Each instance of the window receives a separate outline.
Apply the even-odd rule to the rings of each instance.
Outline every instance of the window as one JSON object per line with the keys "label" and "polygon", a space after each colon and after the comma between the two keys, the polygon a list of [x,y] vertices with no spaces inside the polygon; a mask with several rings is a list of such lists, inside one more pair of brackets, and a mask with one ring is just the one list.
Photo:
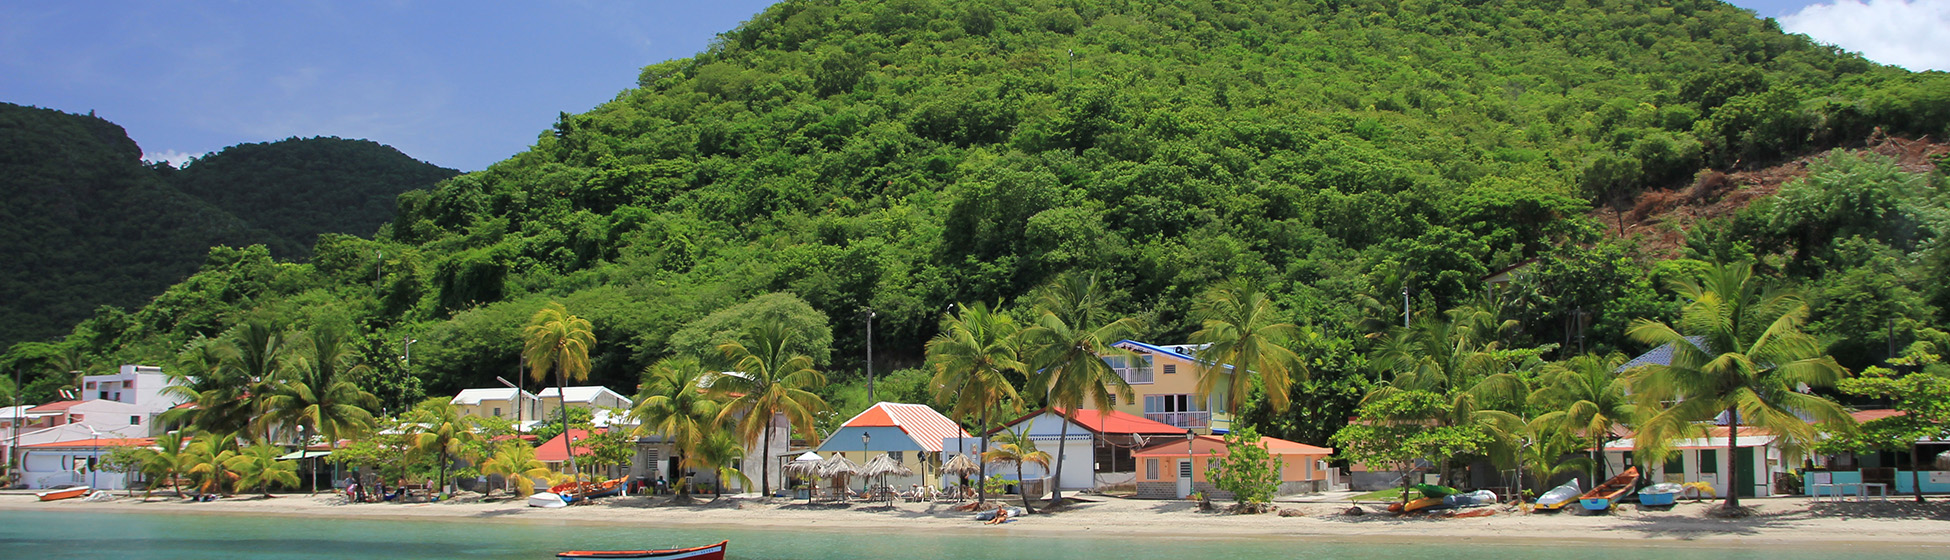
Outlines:
{"label": "window", "polygon": [[1145,395],[1144,412],[1155,413],[1199,412],[1205,410],[1198,405],[1204,404],[1192,395],[1184,394],[1169,394],[1165,395]]}
{"label": "window", "polygon": [[1176,374],[1177,364],[1167,364],[1163,366],[1163,374],[1170,375]]}
{"label": "window", "polygon": [[97,384],[96,382],[86,382],[84,388],[92,390],[96,388]]}
{"label": "window", "polygon": [[1698,469],[1701,474],[1717,474],[1718,463],[1717,458],[1717,450],[1699,450],[1698,455],[1699,465]]}
{"label": "window", "polygon": [[1663,474],[1671,475],[1676,474],[1680,474],[1684,472],[1684,458],[1683,453],[1674,453],[1670,459],[1666,461],[1663,467]]}
{"label": "window", "polygon": [[141,425],[141,416],[130,416],[129,424],[133,426],[137,426]]}
{"label": "window", "polygon": [[1152,358],[1148,356],[1140,356],[1135,360],[1121,356],[1104,357],[1105,362],[1112,368],[1128,383],[1148,384],[1153,382],[1152,371]]}
{"label": "window", "polygon": [[1117,401],[1117,394],[1111,392],[1108,396],[1108,403],[1114,406],[1118,404]]}
{"label": "window", "polygon": [[498,407],[493,407],[493,416],[498,417],[502,417],[502,408]]}
{"label": "window", "polygon": [[1159,460],[1155,458],[1146,459],[1146,476],[1147,480],[1156,480],[1160,478],[1159,473]]}
{"label": "window", "polygon": [[895,463],[900,464],[904,464],[905,462],[904,457],[905,451],[892,451],[888,453],[892,458]]}

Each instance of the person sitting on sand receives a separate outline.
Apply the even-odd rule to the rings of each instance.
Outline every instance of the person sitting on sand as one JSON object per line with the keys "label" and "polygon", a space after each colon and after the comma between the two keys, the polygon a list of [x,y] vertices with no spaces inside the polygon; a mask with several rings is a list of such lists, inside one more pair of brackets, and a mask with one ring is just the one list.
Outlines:
{"label": "person sitting on sand", "polygon": [[1005,523],[1010,520],[1010,514],[1008,508],[1005,506],[999,506],[991,520],[988,521],[984,524],[998,524]]}

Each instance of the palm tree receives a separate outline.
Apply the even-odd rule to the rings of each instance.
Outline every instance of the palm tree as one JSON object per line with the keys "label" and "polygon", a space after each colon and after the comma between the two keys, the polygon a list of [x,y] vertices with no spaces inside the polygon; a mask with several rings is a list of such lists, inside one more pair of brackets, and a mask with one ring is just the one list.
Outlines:
{"label": "palm tree", "polygon": [[1590,440],[1596,472],[1593,484],[1608,478],[1608,466],[1603,454],[1604,445],[1613,439],[1614,427],[1635,423],[1637,407],[1630,399],[1628,379],[1614,373],[1625,361],[1623,355],[1602,356],[1587,354],[1574,357],[1567,362],[1549,364],[1544,371],[1543,384],[1529,395],[1531,402],[1547,412],[1531,422],[1543,431],[1561,433],[1574,438],[1580,435]]}
{"label": "palm tree", "polygon": [[447,469],[455,457],[463,456],[470,444],[477,442],[480,437],[474,431],[473,426],[447,398],[434,397],[420,403],[408,416],[408,442],[413,452],[433,454],[437,459],[439,489],[445,490]]}
{"label": "palm tree", "polygon": [[228,340],[236,351],[226,354],[236,375],[247,383],[242,399],[253,415],[254,422],[264,435],[263,442],[273,441],[274,418],[268,417],[266,404],[271,396],[277,392],[284,381],[290,350],[284,335],[264,321],[252,320],[234,328]]}
{"label": "palm tree", "polygon": [[[718,433],[718,417],[722,404],[703,393],[700,384],[709,372],[694,358],[684,357],[663,359],[645,371],[643,389],[629,415],[640,421],[634,435],[662,434],[672,444],[674,453],[681,467],[680,472],[687,473],[701,465],[698,449],[710,435]],[[681,496],[688,497],[687,476],[673,481]]]}
{"label": "palm tree", "polygon": [[222,434],[203,432],[194,435],[186,450],[190,467],[187,472],[198,483],[200,495],[207,495],[214,491],[227,494],[232,487],[231,483],[239,477],[228,464],[238,453],[237,443],[238,437],[233,433]]}
{"label": "palm tree", "polygon": [[[1424,391],[1442,396],[1447,403],[1437,417],[1423,419],[1439,427],[1476,426],[1492,436],[1491,460],[1506,466],[1513,458],[1525,423],[1519,416],[1495,407],[1519,405],[1529,393],[1522,379],[1512,373],[1514,355],[1504,352],[1495,338],[1515,327],[1515,320],[1500,320],[1493,312],[1473,307],[1462,307],[1450,310],[1439,317],[1424,317],[1409,328],[1394,327],[1375,354],[1374,365],[1394,377],[1364,397],[1366,403],[1403,391]],[[1440,475],[1446,483],[1451,477],[1446,456],[1439,465]]]}
{"label": "palm tree", "polygon": [[278,461],[283,449],[267,443],[261,443],[242,450],[224,462],[226,468],[238,474],[237,487],[242,488],[258,486],[264,497],[271,497],[269,486],[273,483],[289,485],[297,485],[300,481],[296,474],[296,462]]}
{"label": "palm tree", "polygon": [[[568,428],[566,392],[566,384],[569,380],[582,381],[586,379],[590,368],[589,354],[596,341],[589,322],[567,312],[561,304],[552,302],[531,317],[529,324],[524,330],[525,345],[524,355],[531,368],[531,373],[538,382],[546,382],[550,370],[554,370],[558,384],[558,406],[565,432]],[[571,476],[579,475],[569,437],[563,437]]]}
{"label": "palm tree", "polygon": [[[168,480],[176,496],[181,498],[180,477],[187,474],[192,465],[192,457],[187,448],[186,431],[177,430],[164,433],[156,438],[156,446],[138,449],[145,475],[157,482]],[[145,492],[145,502],[149,496],[149,492]],[[150,491],[154,490],[152,483]]]}
{"label": "palm tree", "polygon": [[1246,377],[1233,375],[1232,367],[1243,368],[1245,375],[1258,376],[1269,402],[1276,411],[1284,411],[1288,405],[1293,374],[1296,370],[1304,378],[1306,370],[1301,360],[1287,345],[1299,331],[1298,326],[1282,320],[1283,315],[1267,295],[1249,282],[1227,282],[1210,290],[1194,305],[1193,316],[1203,327],[1190,336],[1191,343],[1209,345],[1199,351],[1199,377],[1196,392],[1203,398],[1224,387],[1227,397],[1227,412],[1234,414],[1247,399],[1251,385]]}
{"label": "palm tree", "polygon": [[[927,359],[936,372],[932,380],[937,404],[948,406],[950,415],[960,419],[977,418],[978,431],[982,434],[981,454],[989,451],[990,414],[1008,404],[1019,406],[1019,396],[1007,372],[1026,373],[1027,367],[1018,360],[1017,335],[1021,330],[1008,315],[990,311],[986,304],[977,303],[972,306],[962,306],[960,317],[949,316],[947,328],[926,344]],[[987,480],[987,462],[981,462],[978,480]],[[977,504],[986,502],[986,487],[982,484]]]}
{"label": "palm tree", "polygon": [[537,481],[546,479],[550,472],[545,463],[537,459],[534,448],[521,440],[504,441],[494,449],[493,455],[480,465],[480,470],[483,475],[501,475],[510,491],[521,497],[525,497],[531,494]]}
{"label": "palm tree", "polygon": [[376,406],[378,399],[352,382],[352,377],[369,369],[364,365],[352,365],[357,355],[338,330],[323,325],[312,329],[306,344],[292,360],[289,376],[263,402],[269,417],[286,425],[308,427],[329,445],[344,437],[352,437],[371,429],[376,420],[365,407]]}
{"label": "palm tree", "polygon": [[[1139,322],[1132,318],[1108,319],[1108,297],[1100,291],[1094,278],[1066,273],[1041,291],[1036,307],[1039,314],[1035,324],[1021,333],[1027,361],[1036,371],[1030,385],[1043,390],[1047,404],[1062,409],[1065,418],[1060,433],[1064,442],[1076,412],[1087,400],[1098,411],[1110,411],[1113,397],[1132,400],[1135,394],[1128,383],[1103,358],[1117,356],[1134,361],[1139,359],[1137,354],[1113,345],[1136,330]],[[1067,446],[1059,445],[1055,469],[1060,479]],[[1052,487],[1051,505],[1061,501],[1060,484]]]}
{"label": "palm tree", "polygon": [[815,439],[815,414],[827,408],[825,401],[811,390],[821,388],[826,382],[824,375],[814,369],[812,357],[792,351],[798,335],[780,324],[770,323],[750,330],[751,346],[734,339],[718,347],[732,362],[736,372],[713,377],[710,389],[713,395],[728,398],[718,414],[718,423],[734,419],[736,432],[747,443],[763,440],[761,484],[763,496],[770,498],[770,478],[772,425],[775,415],[783,415],[791,427],[799,427],[807,439]]}
{"label": "palm tree", "polygon": [[1526,435],[1527,442],[1519,449],[1516,467],[1519,472],[1518,482],[1521,486],[1521,473],[1527,472],[1541,485],[1548,487],[1552,479],[1564,474],[1575,472],[1589,474],[1594,461],[1587,457],[1564,458],[1578,451],[1581,446],[1579,438],[1533,423]]}
{"label": "palm tree", "polygon": [[177,367],[167,371],[172,381],[161,389],[162,394],[194,403],[192,407],[173,409],[165,413],[164,420],[170,422],[184,422],[206,433],[230,433],[245,430],[249,425],[253,412],[246,397],[251,382],[234,367],[236,348],[229,340],[208,338],[199,335],[185,343],[175,359]]}
{"label": "palm tree", "polygon": [[[1771,288],[1753,274],[1750,261],[1715,266],[1692,280],[1675,281],[1671,287],[1687,299],[1678,330],[1663,323],[1642,319],[1634,321],[1627,334],[1643,344],[1674,349],[1668,365],[1646,365],[1628,373],[1641,410],[1654,411],[1643,422],[1636,441],[1639,457],[1664,457],[1668,443],[1695,425],[1724,414],[1728,438],[1727,458],[1736,458],[1738,430],[1744,423],[1772,432],[1788,453],[1802,449],[1820,439],[1823,428],[1846,432],[1854,423],[1848,414],[1831,400],[1801,391],[1835,386],[1848,372],[1823,352],[1821,343],[1801,330],[1810,312],[1806,303],[1791,293]],[[1739,468],[1728,468],[1726,509],[1739,508]],[[1812,425],[1804,416],[1824,426]]]}
{"label": "palm tree", "polygon": [[996,449],[982,453],[983,463],[995,462],[1015,465],[1020,494],[1025,512],[1034,513],[1029,501],[1029,497],[1024,483],[1023,467],[1025,463],[1038,465],[1048,472],[1050,464],[1050,455],[1046,452],[1038,450],[1035,443],[1027,434],[1025,428],[1017,428],[1004,432],[998,439]]}
{"label": "palm tree", "polygon": [[713,432],[694,448],[694,453],[697,459],[696,465],[710,469],[717,475],[716,491],[714,497],[721,497],[724,484],[727,479],[734,479],[741,482],[741,487],[749,487],[750,479],[737,467],[744,459],[744,447],[731,432]]}

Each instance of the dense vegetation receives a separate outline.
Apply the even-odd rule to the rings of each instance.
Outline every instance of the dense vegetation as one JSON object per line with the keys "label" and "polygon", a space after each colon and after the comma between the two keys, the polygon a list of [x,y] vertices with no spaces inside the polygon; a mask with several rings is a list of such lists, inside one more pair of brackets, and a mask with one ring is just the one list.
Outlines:
{"label": "dense vegetation", "polygon": [[410,189],[428,187],[457,172],[419,162],[375,142],[317,138],[235,146],[176,170],[165,163],[144,164],[140,150],[121,127],[100,118],[0,103],[0,229],[0,252],[12,257],[0,279],[0,344],[57,337],[104,306],[135,307],[196,271],[212,246],[266,244],[279,256],[303,257],[319,232],[370,234],[393,215],[392,196]]}
{"label": "dense vegetation", "polygon": [[[1190,338],[1197,299],[1224,279],[1262,284],[1297,331],[1286,344],[1307,361],[1283,412],[1257,394],[1241,412],[1265,434],[1324,444],[1373,385],[1391,375],[1375,365],[1381,328],[1401,321],[1404,289],[1414,314],[1430,320],[1460,306],[1515,322],[1488,335],[1513,374],[1530,383],[1544,363],[1580,353],[1644,350],[1625,335],[1632,320],[1677,321],[1682,300],[1666,286],[1718,262],[1757,259],[1759,273],[1807,293],[1814,334],[1833,341],[1842,365],[1855,369],[1940,334],[1942,256],[1943,174],[1918,174],[1877,158],[1838,153],[1778,198],[1693,230],[1685,258],[1661,262],[1601,233],[1611,226],[1585,217],[1594,205],[1624,205],[1644,189],[1686,187],[1701,170],[1748,168],[1858,143],[1876,129],[1896,135],[1950,134],[1950,76],[1888,68],[1781,31],[1750,13],[1713,1],[1513,2],[937,2],[780,2],[695,57],[646,66],[636,87],[585,114],[563,114],[527,153],[399,198],[399,216],[373,239],[322,235],[307,263],[278,262],[265,248],[214,249],[200,272],[137,310],[102,310],[60,345],[17,345],[6,360],[42,372],[69,347],[98,364],[171,361],[184,342],[253,319],[301,330],[341,320],[359,326],[369,389],[392,408],[520,372],[521,326],[550,300],[593,324],[589,379],[629,392],[646,366],[677,353],[713,361],[711,333],[764,316],[807,322],[818,369],[834,374],[825,396],[843,415],[866,404],[857,389],[872,309],[877,372],[918,366],[951,303],[987,302],[1030,323],[1030,291],[1067,272],[1102,283],[1110,316],[1133,318],[1136,338],[1169,344]],[[876,390],[880,399],[928,400],[927,374],[900,371]],[[1512,289],[1480,302],[1486,272],[1539,257]],[[1449,380],[1457,392],[1481,379]]]}

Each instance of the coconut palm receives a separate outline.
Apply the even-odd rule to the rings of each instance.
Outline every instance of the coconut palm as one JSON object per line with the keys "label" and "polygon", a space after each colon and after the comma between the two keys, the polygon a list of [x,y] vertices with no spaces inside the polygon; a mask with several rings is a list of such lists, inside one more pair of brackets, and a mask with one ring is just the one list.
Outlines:
{"label": "coconut palm", "polygon": [[1545,367],[1542,383],[1530,396],[1531,402],[1547,412],[1533,420],[1531,424],[1547,431],[1554,431],[1575,437],[1581,435],[1591,442],[1593,461],[1597,468],[1594,482],[1607,479],[1609,475],[1603,452],[1604,445],[1613,439],[1614,428],[1636,422],[1637,406],[1630,400],[1628,379],[1614,373],[1625,360],[1622,355],[1602,356],[1587,354],[1574,357],[1566,362],[1551,364]]}
{"label": "coconut palm", "polygon": [[[1438,416],[1424,419],[1438,427],[1476,426],[1492,437],[1490,458],[1504,467],[1513,460],[1525,422],[1518,416],[1496,407],[1517,407],[1529,393],[1522,379],[1512,372],[1520,365],[1512,362],[1521,355],[1505,352],[1496,338],[1515,327],[1515,320],[1502,320],[1490,311],[1474,307],[1459,307],[1436,317],[1424,317],[1409,328],[1394,327],[1375,354],[1374,365],[1393,378],[1369,393],[1363,402],[1372,402],[1400,391],[1424,391],[1442,396],[1446,403]],[[1447,456],[1440,463],[1440,475],[1445,482],[1451,478]]]}
{"label": "coconut palm", "polygon": [[237,488],[257,486],[265,497],[271,497],[269,490],[271,484],[297,485],[300,481],[296,474],[296,462],[283,461],[277,460],[283,451],[279,447],[266,443],[260,443],[239,451],[235,455],[224,461],[225,467],[237,474]]}
{"label": "coconut palm", "polygon": [[[558,385],[558,408],[565,431],[568,426],[566,399],[566,385],[569,380],[582,381],[586,379],[590,368],[589,354],[596,341],[589,322],[567,312],[561,304],[552,302],[531,317],[529,324],[524,330],[524,355],[536,380],[545,383],[550,372],[554,371]],[[563,442],[572,477],[579,474],[573,450],[566,436]]]}
{"label": "coconut palm", "polygon": [[341,332],[331,327],[321,326],[314,328],[290,363],[290,373],[263,402],[268,416],[280,424],[310,428],[310,433],[319,435],[329,444],[364,432],[374,427],[375,419],[366,407],[376,406],[378,399],[352,382],[351,378],[369,369],[364,365],[355,365],[356,354]]}
{"label": "coconut palm", "polygon": [[[1226,282],[1206,292],[1195,304],[1193,315],[1202,328],[1191,335],[1190,342],[1208,345],[1198,351],[1199,377],[1196,391],[1202,398],[1223,390],[1227,396],[1227,412],[1235,414],[1248,397],[1251,384],[1247,376],[1258,377],[1269,402],[1277,411],[1284,411],[1288,405],[1290,389],[1295,372],[1304,378],[1307,372],[1301,359],[1287,346],[1299,331],[1299,327],[1284,320],[1284,315],[1265,293],[1247,281]],[[1234,367],[1244,369],[1244,376],[1235,375]]]}
{"label": "coconut palm", "polygon": [[290,348],[284,335],[266,322],[254,320],[234,327],[227,338],[235,351],[224,354],[229,360],[229,368],[235,370],[235,376],[247,383],[241,399],[252,413],[256,431],[263,433],[263,442],[274,441],[275,419],[266,414],[266,404],[283,383],[290,356]]}
{"label": "coconut palm", "polygon": [[[1002,433],[997,439],[995,448],[982,454],[983,464],[993,462],[1015,465],[1020,494],[1025,512],[1033,513],[1027,490],[1019,485],[1024,481],[1023,468],[1024,463],[1037,465],[1048,473],[1051,459],[1047,452],[1038,450],[1034,441],[1027,434],[1025,428],[1019,427]],[[1057,477],[1052,477],[1053,483]]]}
{"label": "coconut palm", "polygon": [[432,454],[437,462],[439,488],[445,490],[447,469],[454,459],[463,455],[469,449],[469,445],[478,442],[480,436],[474,432],[474,427],[447,398],[435,397],[421,402],[406,417],[407,441],[413,453]]}
{"label": "coconut palm", "polygon": [[[990,415],[1006,405],[1019,406],[1019,396],[1007,372],[1026,373],[1027,367],[1018,360],[1017,335],[1021,329],[1008,315],[990,311],[986,304],[978,303],[961,306],[961,316],[949,316],[947,328],[926,344],[927,361],[936,370],[932,382],[937,403],[949,407],[949,414],[963,420],[975,418],[982,437],[981,453],[989,452]],[[986,463],[979,465],[979,480],[987,480]],[[977,503],[986,502],[986,488],[982,487]]]}
{"label": "coconut palm", "polygon": [[744,459],[745,450],[743,444],[732,433],[720,431],[710,434],[694,448],[695,465],[715,472],[717,480],[714,497],[721,497],[725,480],[738,480],[743,488],[748,488],[751,481],[738,467]]}
{"label": "coconut palm", "polygon": [[536,482],[546,479],[550,473],[545,463],[536,458],[535,449],[527,443],[517,440],[503,442],[495,447],[492,455],[480,465],[480,470],[483,475],[501,475],[510,491],[521,497],[525,497],[532,494]]}
{"label": "coconut palm", "polygon": [[[704,393],[700,385],[709,372],[694,358],[665,358],[644,371],[643,391],[637,396],[637,403],[629,415],[639,420],[635,435],[661,434],[672,444],[675,457],[681,467],[680,472],[687,473],[701,466],[697,449],[711,435],[719,432],[717,419],[722,405]],[[674,481],[681,495],[688,496],[688,477],[680,475],[679,479]]]}
{"label": "coconut palm", "polygon": [[205,432],[194,435],[186,450],[190,467],[187,472],[198,485],[200,495],[207,495],[213,492],[228,494],[239,476],[228,464],[238,454],[237,435],[233,433],[220,434]]}
{"label": "coconut palm", "polygon": [[[188,474],[188,470],[193,466],[191,460],[192,456],[187,449],[187,434],[183,429],[164,433],[156,438],[154,447],[138,448],[137,452],[143,467],[143,473],[154,482],[168,481],[177,497],[182,497],[180,478]],[[153,483],[150,489],[145,492],[145,501],[154,487]]]}
{"label": "coconut palm", "polygon": [[[1133,333],[1140,324],[1133,318],[1108,319],[1108,296],[1102,292],[1094,278],[1075,274],[1066,274],[1041,290],[1036,305],[1038,316],[1035,324],[1021,332],[1025,361],[1036,370],[1029,385],[1045,392],[1047,403],[1060,409],[1065,418],[1060,432],[1064,441],[1077,411],[1087,401],[1098,411],[1110,411],[1114,397],[1133,401],[1134,393],[1128,383],[1103,358],[1115,356],[1134,361],[1140,359],[1135,353],[1115,346],[1115,342]],[[1067,446],[1058,446],[1056,472],[1061,472]],[[1061,494],[1059,488],[1053,490],[1051,503],[1061,502]]]}
{"label": "coconut palm", "polygon": [[191,407],[172,409],[164,414],[163,419],[168,422],[182,422],[195,427],[202,433],[231,433],[247,429],[254,412],[247,397],[251,381],[234,367],[236,348],[228,339],[212,339],[200,335],[187,341],[176,357],[176,368],[166,370],[172,381],[161,389],[162,394],[192,403]]}
{"label": "coconut palm", "polygon": [[825,385],[826,377],[815,369],[812,358],[792,350],[798,335],[781,324],[773,323],[754,328],[746,333],[752,345],[735,340],[720,345],[719,350],[732,362],[736,373],[713,376],[710,389],[714,396],[726,399],[717,419],[720,424],[730,423],[743,441],[749,443],[763,441],[761,468],[761,488],[764,496],[771,497],[769,472],[773,458],[771,451],[773,417],[782,415],[791,427],[798,427],[807,439],[816,439],[815,414],[828,408],[826,402],[812,391]]}
{"label": "coconut palm", "polygon": [[[1569,473],[1591,473],[1593,460],[1588,457],[1569,456],[1578,452],[1581,446],[1579,438],[1552,429],[1532,424],[1532,428],[1526,432],[1526,444],[1519,449],[1517,456],[1517,468],[1520,473],[1529,473],[1539,485],[1547,487],[1554,478]],[[1518,479],[1519,487],[1522,481],[1520,475]]]}
{"label": "coconut palm", "polygon": [[[1627,332],[1633,339],[1654,347],[1672,347],[1672,359],[1668,365],[1645,365],[1628,374],[1641,411],[1650,411],[1635,439],[1640,457],[1663,457],[1670,451],[1665,446],[1698,423],[1723,415],[1728,437],[1727,457],[1736,457],[1739,428],[1744,425],[1766,429],[1791,454],[1819,440],[1822,430],[1847,431],[1854,425],[1849,415],[1831,400],[1802,391],[1835,386],[1848,372],[1823,352],[1820,342],[1801,330],[1810,312],[1806,303],[1790,292],[1774,289],[1753,274],[1751,262],[1715,265],[1692,279],[1675,281],[1671,287],[1687,300],[1678,328],[1645,319],[1635,320]],[[1729,468],[1725,506],[1730,510],[1739,507],[1739,468]]]}

